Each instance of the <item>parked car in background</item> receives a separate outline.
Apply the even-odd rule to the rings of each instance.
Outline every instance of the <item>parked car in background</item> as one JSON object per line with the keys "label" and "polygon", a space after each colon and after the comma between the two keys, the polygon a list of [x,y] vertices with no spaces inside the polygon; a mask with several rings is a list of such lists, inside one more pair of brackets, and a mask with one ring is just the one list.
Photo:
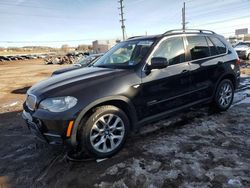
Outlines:
{"label": "parked car in background", "polygon": [[0,61],[9,61],[10,59],[8,57],[4,56],[0,56]]}
{"label": "parked car in background", "polygon": [[79,61],[74,64],[73,65],[73,66],[61,69],[58,70],[53,72],[52,75],[53,76],[64,73],[70,71],[75,70],[81,68],[87,67],[88,66],[92,63],[93,63],[104,54],[101,53],[99,54],[93,54],[86,57],[82,57]]}
{"label": "parked car in background", "polygon": [[239,57],[239,58],[243,59],[247,59],[250,60],[250,41],[244,41],[246,42],[241,42],[237,44],[234,48],[236,51]]}
{"label": "parked car in background", "polygon": [[197,105],[209,104],[218,111],[225,111],[231,106],[240,78],[240,61],[233,47],[221,36],[211,31],[203,30],[172,30],[159,35],[134,37],[119,43],[97,60],[93,65],[82,70],[75,70],[47,79],[31,87],[27,92],[27,98],[24,104],[23,117],[31,131],[43,140],[51,144],[61,144],[66,143],[75,148],[100,158],[109,157],[113,155],[121,149],[131,131],[136,130],[141,126],[156,121]]}

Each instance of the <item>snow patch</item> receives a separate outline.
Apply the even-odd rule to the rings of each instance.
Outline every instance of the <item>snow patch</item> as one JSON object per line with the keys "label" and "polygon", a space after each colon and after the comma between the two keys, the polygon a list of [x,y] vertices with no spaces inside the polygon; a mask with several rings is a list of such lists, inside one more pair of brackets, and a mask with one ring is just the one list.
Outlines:
{"label": "snow patch", "polygon": [[128,186],[124,183],[123,179],[120,180],[113,183],[103,182],[102,182],[99,184],[95,184],[95,187],[106,188],[128,188]]}
{"label": "snow patch", "polygon": [[240,77],[242,78],[246,78],[250,76],[247,74],[241,74]]}
{"label": "snow patch", "polygon": [[234,97],[233,104],[237,103],[243,100],[247,97],[247,94],[242,92],[237,92],[239,93],[235,93]]}
{"label": "snow patch", "polygon": [[[129,160],[124,163],[120,163],[111,167],[107,169],[103,175],[101,177],[106,178],[103,176],[109,175],[116,176],[117,178],[117,174],[120,174],[123,178],[117,181],[110,183],[112,182],[102,182],[99,184],[94,186],[99,187],[136,187],[139,185],[142,187],[152,187],[150,188],[162,187],[165,181],[176,179],[178,178],[178,176],[181,172],[178,170],[170,169],[172,170],[162,170],[162,162],[154,160],[146,160],[142,158],[138,159],[133,158]],[[114,186],[114,185],[118,185],[119,186]]]}
{"label": "snow patch", "polygon": [[104,158],[100,159],[96,159],[97,164],[98,163],[106,160],[109,158]]}
{"label": "snow patch", "polygon": [[248,97],[243,100],[237,103],[238,104],[250,104],[250,97]]}
{"label": "snow patch", "polygon": [[236,179],[229,179],[228,184],[231,185],[241,186],[241,184],[240,180]]}

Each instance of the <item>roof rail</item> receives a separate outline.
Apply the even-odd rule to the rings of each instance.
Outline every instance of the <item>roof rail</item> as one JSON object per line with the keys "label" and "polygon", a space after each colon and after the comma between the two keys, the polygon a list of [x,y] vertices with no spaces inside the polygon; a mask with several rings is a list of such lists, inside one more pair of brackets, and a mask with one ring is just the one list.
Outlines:
{"label": "roof rail", "polygon": [[200,33],[208,33],[215,34],[215,32],[210,30],[198,29],[184,29],[186,30],[180,29],[176,29],[174,30],[170,30],[164,33],[163,34],[163,35],[171,33],[179,32],[183,32],[183,33],[187,32]]}
{"label": "roof rail", "polygon": [[133,37],[129,37],[128,40],[131,39],[139,37],[142,37],[140,36],[131,36]]}

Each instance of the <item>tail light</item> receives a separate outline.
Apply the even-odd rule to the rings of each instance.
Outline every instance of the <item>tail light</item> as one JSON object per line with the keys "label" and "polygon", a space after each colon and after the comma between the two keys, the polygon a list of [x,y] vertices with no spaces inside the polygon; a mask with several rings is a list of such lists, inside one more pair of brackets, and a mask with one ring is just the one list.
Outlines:
{"label": "tail light", "polygon": [[240,65],[241,62],[239,58],[238,58],[236,62],[237,65]]}

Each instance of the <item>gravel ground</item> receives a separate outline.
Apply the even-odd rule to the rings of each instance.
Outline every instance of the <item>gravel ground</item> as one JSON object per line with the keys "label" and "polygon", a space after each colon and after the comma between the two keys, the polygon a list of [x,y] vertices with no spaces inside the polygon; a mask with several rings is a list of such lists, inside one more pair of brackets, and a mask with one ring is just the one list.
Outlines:
{"label": "gravel ground", "polygon": [[61,147],[56,147],[41,143],[33,137],[27,129],[21,117],[21,104],[12,105],[14,101],[3,108],[0,114],[0,187],[94,187],[113,188],[128,187],[198,187],[250,187],[250,90],[250,75],[243,75],[240,88],[236,93],[233,106],[226,112],[213,114],[208,108],[204,107],[200,109],[192,109],[188,112],[178,114],[173,117],[141,128],[139,133],[128,139],[124,149],[113,157],[102,161],[76,162],[66,161],[65,148]]}

